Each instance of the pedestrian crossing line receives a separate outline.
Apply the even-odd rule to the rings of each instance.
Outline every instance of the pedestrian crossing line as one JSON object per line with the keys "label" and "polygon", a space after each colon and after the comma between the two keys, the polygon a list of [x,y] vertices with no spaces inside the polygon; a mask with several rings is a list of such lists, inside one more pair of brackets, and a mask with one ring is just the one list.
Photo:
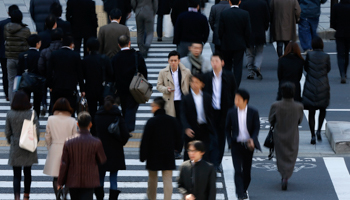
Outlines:
{"label": "pedestrian crossing line", "polygon": [[334,188],[339,200],[349,200],[350,198],[350,189],[349,191],[350,185],[350,177],[348,169],[345,163],[344,158],[340,157],[325,157],[323,159],[333,184]]}

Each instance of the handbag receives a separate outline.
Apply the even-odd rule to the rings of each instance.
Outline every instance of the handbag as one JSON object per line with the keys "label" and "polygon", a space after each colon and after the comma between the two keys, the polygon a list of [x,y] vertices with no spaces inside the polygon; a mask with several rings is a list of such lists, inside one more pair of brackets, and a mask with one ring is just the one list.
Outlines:
{"label": "handbag", "polygon": [[56,195],[56,200],[67,200],[66,194],[67,194],[64,190],[66,189],[62,187],[63,188],[58,189]]}
{"label": "handbag", "polygon": [[35,112],[33,111],[32,113],[31,120],[24,119],[21,132],[19,144],[19,147],[26,150],[33,152],[35,151],[37,147],[38,141],[36,130],[36,126],[33,121],[34,119]]}
{"label": "handbag", "polygon": [[[124,145],[125,145],[130,137],[132,137],[132,136],[129,132],[125,133],[125,131],[122,133],[121,134],[120,125],[124,125],[125,127],[125,123],[123,124],[119,122],[121,121],[119,117],[120,116],[117,116],[113,123],[111,123],[108,127],[108,132],[115,138]],[[127,130],[126,126],[124,129],[125,130]]]}
{"label": "handbag", "polygon": [[88,103],[86,98],[84,97],[80,97],[78,102],[78,106],[77,113],[78,115],[79,113],[84,111],[89,112]]}
{"label": "handbag", "polygon": [[29,72],[28,71],[27,62],[27,58],[28,54],[26,54],[24,55],[25,63],[25,70],[21,77],[18,89],[23,89],[28,91],[37,92],[43,92],[46,86],[46,78],[37,74]]}
{"label": "handbag", "polygon": [[138,55],[136,51],[135,53],[136,54],[135,56],[136,72],[132,80],[129,88],[130,92],[137,103],[142,104],[147,102],[150,98],[152,94],[153,87],[152,84],[149,83],[147,79],[146,80],[142,74],[138,72]]}
{"label": "handbag", "polygon": [[[116,90],[117,92],[116,85],[114,82],[110,82],[106,81],[106,65],[103,65],[102,69],[103,81],[102,85],[103,87],[103,96],[104,98],[109,95],[113,97],[117,96],[116,95]],[[101,55],[100,59],[104,58],[102,59],[108,58],[104,55]],[[103,63],[102,60],[101,63]]]}
{"label": "handbag", "polygon": [[270,126],[270,129],[268,134],[265,140],[264,145],[265,147],[269,148],[269,152],[268,159],[271,160],[274,156],[274,142],[273,138],[274,128],[273,126]]}

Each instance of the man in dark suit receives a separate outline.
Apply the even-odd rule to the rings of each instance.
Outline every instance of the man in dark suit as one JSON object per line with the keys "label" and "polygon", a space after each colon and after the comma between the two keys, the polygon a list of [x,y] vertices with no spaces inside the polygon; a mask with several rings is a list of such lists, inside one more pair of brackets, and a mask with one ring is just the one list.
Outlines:
{"label": "man in dark suit", "polygon": [[62,6],[58,3],[54,2],[51,6],[50,8],[50,12],[54,15],[56,16],[57,28],[61,28],[63,32],[64,36],[71,36],[72,34],[71,30],[71,26],[70,22],[62,20],[61,18],[62,12]]}
{"label": "man in dark suit", "polygon": [[4,33],[4,29],[5,25],[11,22],[11,13],[13,10],[17,10],[19,9],[17,5],[12,5],[8,8],[8,12],[9,18],[8,18],[4,20],[0,21],[0,62],[2,70],[2,75],[3,87],[7,102],[8,100],[9,102],[8,93],[8,85],[7,66],[7,59],[5,55],[5,47],[4,43],[5,43]]}
{"label": "man in dark suit", "polygon": [[231,108],[228,112],[226,121],[225,130],[226,135],[228,144],[231,151],[233,163],[235,171],[234,180],[235,178],[236,192],[239,200],[248,199],[247,190],[249,186],[251,179],[251,171],[252,159],[255,148],[261,151],[261,148],[258,140],[258,136],[260,127],[260,123],[259,114],[257,110],[248,105],[249,99],[250,97],[247,91],[238,89],[236,93],[235,100],[236,108]]}
{"label": "man in dark suit", "polygon": [[108,22],[109,23],[112,21],[109,19],[110,13],[113,9],[118,8],[122,13],[122,17],[119,24],[126,25],[126,20],[130,18],[131,14],[131,1],[129,0],[103,0],[104,6],[104,10],[107,14]]}
{"label": "man in dark suit", "polygon": [[218,54],[214,54],[211,58],[211,63],[213,70],[204,74],[204,80],[205,86],[203,90],[204,91],[211,95],[212,99],[213,115],[213,126],[215,129],[216,135],[212,135],[211,142],[212,149],[210,161],[214,164],[218,172],[222,173],[222,168],[220,165],[224,154],[225,144],[225,131],[224,129],[226,120],[227,112],[233,106],[236,89],[237,89],[234,76],[233,76],[232,72],[223,69],[224,63],[222,57]]}
{"label": "man in dark suit", "polygon": [[49,15],[45,20],[45,30],[44,30],[39,33],[38,34],[41,40],[41,44],[40,51],[44,49],[49,47],[51,42],[51,36],[52,30],[57,28],[56,17],[53,15]]}
{"label": "man in dark suit", "polygon": [[[210,135],[215,133],[212,126],[212,106],[211,108],[212,99],[210,95],[201,91],[204,86],[202,75],[198,74],[194,74],[190,80],[191,92],[182,99],[181,112],[181,118],[182,126],[185,132],[185,137],[184,139],[186,147],[189,142],[195,140],[199,140],[203,142],[205,146],[206,150],[206,154],[204,156],[204,160],[210,162],[210,157],[209,153],[210,147]],[[189,160],[187,149],[185,148],[184,157],[184,161]]]}
{"label": "man in dark suit", "polygon": [[243,10],[238,7],[241,2],[240,0],[231,0],[229,1],[231,8],[222,12],[220,16],[219,31],[219,37],[221,41],[221,50],[223,54],[225,63],[225,69],[232,71],[232,67],[234,74],[235,78],[238,88],[241,82],[242,72],[242,68],[244,52],[249,45],[250,41],[251,29],[249,13]]}
{"label": "man in dark suit", "polygon": [[[123,35],[119,37],[118,41],[121,51],[116,54],[112,60],[112,66],[114,74],[114,79],[116,83],[117,89],[117,94],[120,98],[121,106],[123,115],[128,128],[129,132],[131,132],[135,130],[136,115],[139,105],[135,100],[131,94],[129,88],[132,80],[136,72],[136,68],[137,66],[139,72],[147,79],[147,70],[146,66],[145,61],[140,52],[136,52],[135,50],[130,48],[131,44],[130,37]],[[136,66],[136,58],[138,65]]]}
{"label": "man in dark suit", "polygon": [[182,13],[188,11],[188,1],[186,0],[173,0],[171,3],[171,20],[174,27],[175,27],[178,16]]}
{"label": "man in dark suit", "polygon": [[52,52],[49,62],[47,73],[47,83],[51,93],[50,109],[59,98],[64,97],[70,102],[70,104],[74,111],[76,110],[77,90],[77,84],[79,83],[80,90],[81,96],[85,96],[85,89],[82,70],[81,64],[81,60],[79,54],[73,51],[74,45],[73,38],[69,36],[64,38],[62,44],[62,48],[58,50]]}

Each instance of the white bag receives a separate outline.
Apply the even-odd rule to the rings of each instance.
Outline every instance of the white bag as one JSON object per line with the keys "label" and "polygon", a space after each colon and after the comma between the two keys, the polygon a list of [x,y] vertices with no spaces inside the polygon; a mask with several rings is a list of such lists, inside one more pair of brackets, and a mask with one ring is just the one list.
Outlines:
{"label": "white bag", "polygon": [[174,33],[174,28],[172,23],[171,20],[170,14],[166,14],[168,15],[164,15],[163,20],[163,29],[164,37],[173,37]]}
{"label": "white bag", "polygon": [[28,151],[33,152],[36,150],[38,142],[36,130],[36,126],[33,121],[34,119],[34,110],[32,114],[31,120],[24,119],[22,127],[20,139],[19,143],[19,147]]}

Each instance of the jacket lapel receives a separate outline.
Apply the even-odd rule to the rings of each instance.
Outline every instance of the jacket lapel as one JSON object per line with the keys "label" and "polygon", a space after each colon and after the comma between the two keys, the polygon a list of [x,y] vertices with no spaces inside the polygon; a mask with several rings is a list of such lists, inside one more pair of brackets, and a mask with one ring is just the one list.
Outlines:
{"label": "jacket lapel", "polygon": [[169,70],[167,72],[167,80],[168,78],[169,82],[173,83],[171,84],[174,85],[172,74],[172,73],[169,65]]}

